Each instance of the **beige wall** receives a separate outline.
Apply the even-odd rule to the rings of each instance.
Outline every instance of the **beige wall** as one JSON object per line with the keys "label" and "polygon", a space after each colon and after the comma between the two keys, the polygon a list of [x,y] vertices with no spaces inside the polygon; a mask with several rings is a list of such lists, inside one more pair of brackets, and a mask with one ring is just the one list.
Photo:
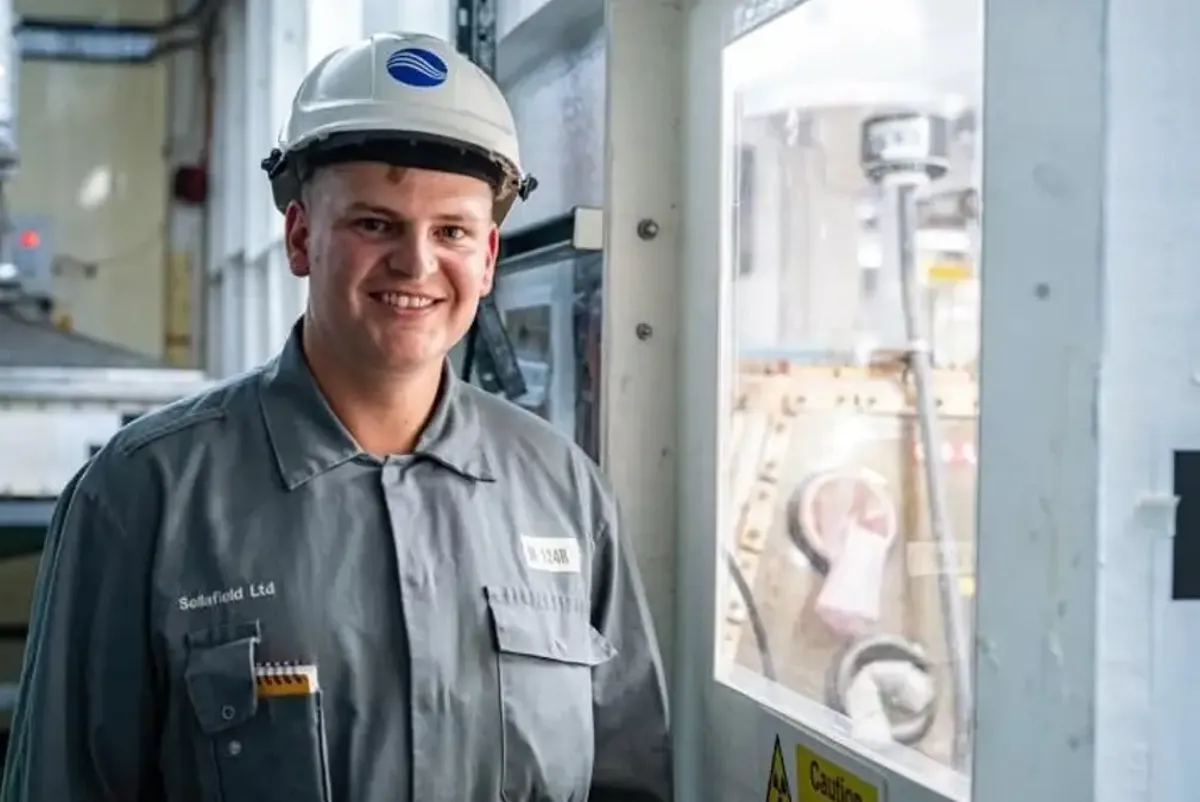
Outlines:
{"label": "beige wall", "polygon": [[[167,61],[141,66],[99,66],[28,61],[20,66],[18,97],[18,140],[23,164],[11,190],[12,211],[51,216],[56,252],[97,266],[93,277],[74,269],[59,273],[56,292],[80,331],[155,355],[162,354],[167,174],[164,157],[167,146]],[[17,14],[78,19],[153,22],[166,18],[165,0],[16,0]]]}

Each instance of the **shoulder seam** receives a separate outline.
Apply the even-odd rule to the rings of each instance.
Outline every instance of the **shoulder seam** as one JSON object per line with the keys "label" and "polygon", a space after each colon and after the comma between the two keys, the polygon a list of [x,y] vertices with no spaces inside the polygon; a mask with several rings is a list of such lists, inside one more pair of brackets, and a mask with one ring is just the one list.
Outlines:
{"label": "shoulder seam", "polygon": [[129,437],[125,442],[119,443],[118,450],[124,456],[128,456],[152,442],[187,428],[212,420],[220,420],[226,418],[226,412],[224,408],[208,408],[190,412],[173,419],[138,435]]}
{"label": "shoulder seam", "polygon": [[95,506],[119,531],[124,542],[129,541],[129,535],[124,523],[108,499],[91,488],[79,488],[77,492],[79,497]]}

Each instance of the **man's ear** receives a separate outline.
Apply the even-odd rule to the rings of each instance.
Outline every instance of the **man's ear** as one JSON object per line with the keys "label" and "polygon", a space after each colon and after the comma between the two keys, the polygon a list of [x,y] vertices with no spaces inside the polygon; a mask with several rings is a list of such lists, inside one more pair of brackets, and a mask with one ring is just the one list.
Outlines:
{"label": "man's ear", "polygon": [[310,238],[310,229],[305,208],[299,201],[291,201],[285,212],[285,234],[284,238],[290,270],[295,277],[307,277],[310,273],[311,267],[309,250]]}
{"label": "man's ear", "polygon": [[499,227],[493,224],[489,233],[487,245],[487,259],[481,283],[481,297],[489,294],[493,288],[499,248]]}

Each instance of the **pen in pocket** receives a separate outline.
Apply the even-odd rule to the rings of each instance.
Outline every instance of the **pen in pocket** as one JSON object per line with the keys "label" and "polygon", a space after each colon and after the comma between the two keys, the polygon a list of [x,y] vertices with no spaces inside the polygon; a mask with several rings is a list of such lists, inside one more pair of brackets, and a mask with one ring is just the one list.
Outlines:
{"label": "pen in pocket", "polygon": [[319,689],[317,667],[310,664],[280,664],[272,663],[256,665],[254,670],[257,695],[261,698],[312,695]]}

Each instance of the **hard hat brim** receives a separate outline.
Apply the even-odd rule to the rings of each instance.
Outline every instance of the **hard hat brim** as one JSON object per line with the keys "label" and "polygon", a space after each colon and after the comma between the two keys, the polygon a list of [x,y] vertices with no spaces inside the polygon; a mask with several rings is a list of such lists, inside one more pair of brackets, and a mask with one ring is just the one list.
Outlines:
{"label": "hard hat brim", "polygon": [[502,222],[518,197],[525,199],[538,184],[532,176],[524,176],[507,160],[468,142],[421,132],[379,131],[343,131],[314,139],[297,148],[286,151],[276,149],[261,165],[269,176],[275,207],[283,213],[291,202],[299,200],[302,187],[314,170],[326,165],[356,161],[379,162],[396,166],[429,169],[475,177],[489,184],[495,195],[494,217],[497,223]]}

